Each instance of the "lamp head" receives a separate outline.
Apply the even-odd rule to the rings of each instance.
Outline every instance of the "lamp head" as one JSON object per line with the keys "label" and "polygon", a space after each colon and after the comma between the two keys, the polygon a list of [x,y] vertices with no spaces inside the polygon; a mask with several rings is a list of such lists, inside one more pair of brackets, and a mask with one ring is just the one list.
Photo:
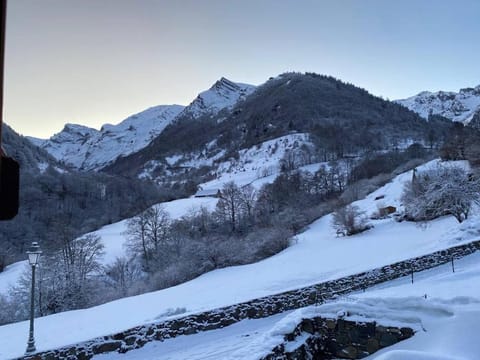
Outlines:
{"label": "lamp head", "polygon": [[32,244],[30,248],[26,253],[27,253],[29,262],[31,266],[35,266],[38,264],[39,258],[42,252],[37,242],[32,242]]}

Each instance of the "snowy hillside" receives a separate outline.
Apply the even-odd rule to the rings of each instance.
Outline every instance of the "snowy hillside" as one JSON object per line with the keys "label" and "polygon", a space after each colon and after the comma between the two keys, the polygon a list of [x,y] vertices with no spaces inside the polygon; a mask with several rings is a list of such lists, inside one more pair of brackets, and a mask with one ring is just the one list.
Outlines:
{"label": "snowy hillside", "polygon": [[120,156],[124,156],[142,149],[147,145],[183,110],[183,106],[177,105],[163,105],[150,108],[144,111],[129,117],[117,125],[105,124],[100,131],[80,125],[67,124],[61,132],[44,141],[33,139],[34,143],[39,144],[58,160],[81,170],[97,170],[110,163]]}
{"label": "snowy hillside", "polygon": [[[110,265],[118,258],[126,255],[126,251],[125,244],[127,240],[126,230],[129,218],[116,223],[105,226],[91,233],[100,236],[104,247],[105,253],[101,260],[102,265]],[[205,198],[192,198],[176,200],[156,205],[162,207],[169,215],[173,219],[178,219],[192,212],[196,211],[202,207],[212,211],[214,210],[218,199],[209,197]],[[7,295],[10,288],[15,285],[24,272],[30,270],[27,260],[17,262],[7,266],[0,274],[0,295]]]}
{"label": "snowy hillside", "polygon": [[426,91],[405,99],[395,101],[404,106],[417,113],[424,118],[428,119],[429,114],[440,115],[452,120],[464,123],[469,123],[476,112],[480,111],[480,85],[474,88],[469,88],[461,89],[458,93],[454,92],[447,92],[441,91],[433,93]]}
{"label": "snowy hillside", "polygon": [[289,154],[291,154],[291,161],[296,162],[294,166],[299,167],[309,163],[308,159],[302,159],[302,148],[313,149],[313,144],[310,142],[308,134],[301,133],[297,134],[291,134],[261,143],[249,149],[240,149],[238,159],[232,158],[217,165],[215,172],[215,179],[201,185],[203,189],[216,188],[221,188],[223,184],[229,181],[233,181],[239,185],[244,185],[251,184],[258,188],[266,182],[272,182],[281,170],[281,161]]}
{"label": "snowy hillside", "polygon": [[231,108],[240,100],[242,100],[254,91],[256,87],[252,85],[240,83],[235,83],[223,77],[221,79],[215,82],[213,86],[209,89],[200,93],[195,100],[185,108],[181,115],[185,115],[197,118],[206,114],[214,115],[224,108]]}
{"label": "snowy hillside", "polygon": [[[143,359],[174,360],[189,359],[194,360],[207,359],[256,360],[265,355],[274,347],[282,343],[285,335],[291,333],[302,319],[319,316],[336,318],[339,312],[349,313],[348,319],[356,321],[375,321],[386,326],[406,326],[412,328],[417,332],[414,337],[382,350],[366,358],[382,360],[475,360],[480,352],[480,343],[475,339],[480,329],[478,318],[480,314],[480,298],[477,290],[480,285],[480,255],[478,253],[457,261],[457,270],[453,274],[449,264],[417,274],[417,280],[412,285],[407,277],[386,283],[362,293],[358,293],[318,307],[313,306],[261,319],[245,320],[226,328],[147,344],[143,348],[123,354],[112,353],[93,357],[98,360],[138,360]],[[295,341],[288,345],[292,347],[301,345],[301,335],[299,340]]]}
{"label": "snowy hillside", "polygon": [[[352,237],[338,238],[331,224],[331,214],[321,218],[293,240],[290,247],[275,256],[253,264],[215,270],[183,284],[159,291],[123,299],[88,309],[67,312],[39,318],[36,322],[37,350],[44,350],[78,342],[135,326],[166,318],[174,311],[180,311],[184,315],[228,305],[360,272],[476,239],[480,234],[480,217],[477,209],[467,221],[459,225],[453,217],[444,217],[433,221],[421,227],[409,222],[397,222],[391,218],[371,221],[375,228]],[[408,172],[398,176],[394,180],[355,204],[370,215],[380,206],[396,206],[401,209],[400,196],[403,184],[411,179],[412,173]],[[28,325],[27,321],[0,327],[0,358],[9,358],[23,355]],[[122,226],[108,228],[109,242],[123,242]],[[184,201],[180,207],[186,209],[189,201],[199,201],[191,199]],[[212,357],[220,359],[229,358],[226,351],[223,356]],[[435,165],[435,161],[422,166],[426,168]],[[254,324],[266,325],[262,319]],[[243,337],[238,333],[233,336],[237,339]],[[172,209],[177,207],[172,203]],[[175,359],[182,357],[169,357]]]}
{"label": "snowy hillside", "polygon": [[[215,179],[199,185],[203,189],[218,189],[231,180],[241,186],[251,184],[258,188],[264,183],[273,181],[280,172],[282,160],[288,157],[295,167],[302,167],[311,163],[311,159],[307,158],[309,149],[313,154],[313,145],[310,140],[309,134],[303,133],[294,133],[260,143],[250,148],[245,148],[238,151],[238,157],[224,160],[225,151],[216,148],[216,142],[208,143],[202,152],[186,154],[176,154],[166,158],[166,162],[172,167],[191,168],[199,168],[203,166],[214,166],[211,174]],[[155,178],[155,172],[158,162],[149,161],[140,176],[142,178]],[[309,170],[316,171],[315,166]]]}

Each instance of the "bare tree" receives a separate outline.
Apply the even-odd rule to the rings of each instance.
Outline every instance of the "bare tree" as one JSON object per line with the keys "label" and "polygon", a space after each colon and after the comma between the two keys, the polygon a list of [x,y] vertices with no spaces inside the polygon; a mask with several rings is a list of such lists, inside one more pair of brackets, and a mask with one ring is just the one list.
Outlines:
{"label": "bare tree", "polygon": [[251,222],[253,218],[253,209],[254,209],[257,198],[257,192],[255,188],[251,185],[245,185],[247,186],[243,186],[240,190],[240,201],[242,205],[242,209],[244,213],[244,217],[246,218],[248,222]]}
{"label": "bare tree", "polygon": [[152,266],[154,261],[158,261],[158,257],[163,247],[167,246],[167,241],[169,234],[171,222],[169,214],[161,206],[157,205],[148,209],[127,221],[127,247],[132,254],[141,256],[145,264],[145,271],[152,271]]}
{"label": "bare tree", "polygon": [[235,232],[238,227],[243,205],[242,200],[241,191],[239,187],[233,182],[227,182],[222,189],[220,200],[218,201],[216,209],[216,213],[220,219],[226,221],[229,225],[232,232]]}
{"label": "bare tree", "polygon": [[[38,314],[43,315],[69,310],[83,308],[93,304],[102,296],[98,282],[98,277],[102,272],[102,267],[99,261],[103,253],[103,245],[99,236],[93,234],[89,234],[80,238],[71,240],[68,246],[68,252],[63,249],[46,252],[40,259],[40,263],[38,267],[38,281],[36,301]],[[24,275],[10,295],[18,305],[20,312],[24,311],[27,315],[28,302],[27,298],[30,291],[29,277]]]}
{"label": "bare tree", "polygon": [[150,256],[148,242],[148,217],[146,212],[143,212],[132,218],[127,221],[127,229],[126,233],[127,237],[126,248],[134,255],[140,255],[143,259],[145,263],[145,267],[148,272],[149,266],[149,262]]}
{"label": "bare tree", "polygon": [[155,206],[150,208],[145,211],[146,215],[147,223],[147,234],[148,240],[156,253],[159,251],[159,246],[166,244],[168,237],[168,232],[171,220],[169,215],[167,211],[160,205]]}

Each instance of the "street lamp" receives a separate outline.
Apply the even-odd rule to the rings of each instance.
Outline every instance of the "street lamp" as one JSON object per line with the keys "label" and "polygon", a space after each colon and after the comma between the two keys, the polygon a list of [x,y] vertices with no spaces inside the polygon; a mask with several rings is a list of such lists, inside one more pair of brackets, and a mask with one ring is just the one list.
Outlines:
{"label": "street lamp", "polygon": [[26,252],[28,256],[29,264],[31,265],[32,269],[31,297],[30,318],[30,324],[28,344],[27,346],[26,353],[30,353],[36,351],[34,337],[34,306],[35,284],[35,270],[42,252],[37,242],[32,242],[30,249]]}

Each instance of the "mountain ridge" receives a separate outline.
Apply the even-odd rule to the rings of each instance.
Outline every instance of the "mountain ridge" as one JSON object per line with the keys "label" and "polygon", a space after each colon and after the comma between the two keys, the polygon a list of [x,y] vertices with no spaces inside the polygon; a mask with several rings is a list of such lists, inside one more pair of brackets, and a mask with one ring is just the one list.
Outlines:
{"label": "mountain ridge", "polygon": [[465,124],[470,123],[475,114],[480,112],[480,85],[474,87],[460,89],[458,92],[446,91],[436,91],[438,92],[423,91],[413,96],[403,99],[396,100],[395,102],[400,104],[415,112],[427,120],[430,115],[440,115],[453,121],[461,122]]}
{"label": "mountain ridge", "polygon": [[[213,158],[217,163],[238,157],[238,151],[293,133],[310,133],[319,153],[323,153],[323,161],[333,160],[348,153],[385,149],[410,142],[423,142],[427,136],[427,128],[432,128],[432,138],[440,139],[443,129],[451,124],[446,120],[442,123],[429,123],[416,114],[395,103],[383,100],[370,94],[365,90],[331,77],[310,73],[285,73],[269,80],[260,86],[242,101],[238,101],[229,111],[223,111],[213,117],[205,116],[193,122],[191,118],[178,119],[171,124],[153,141],[139,152],[118,158],[115,162],[103,169],[107,172],[135,175],[144,174],[147,166],[154,177],[162,178],[175,172],[193,170],[191,158]],[[173,168],[166,158],[185,159],[182,166],[182,161],[177,161]],[[204,161],[199,161],[196,169],[205,174]]]}
{"label": "mountain ridge", "polygon": [[147,146],[153,140],[172,122],[180,118],[198,119],[204,116],[214,116],[223,109],[230,109],[239,101],[243,99],[255,90],[255,86],[231,81],[222,77],[208,89],[200,93],[188,106],[176,105],[162,105],[154,106],[128,117],[116,125],[105,124],[98,130],[82,125],[66,123],[62,131],[45,140],[30,137],[29,139],[36,145],[44,149],[55,158],[76,170],[89,171],[97,171],[114,162],[118,157],[125,156],[137,152]]}
{"label": "mountain ridge", "polygon": [[116,125],[104,124],[100,130],[81,125],[67,123],[62,131],[43,141],[39,139],[30,139],[58,160],[75,169],[82,170],[96,170],[115,160],[118,156],[127,154],[132,151],[138,151],[163,130],[184,107],[180,105],[161,105],[152,107],[128,117]]}

